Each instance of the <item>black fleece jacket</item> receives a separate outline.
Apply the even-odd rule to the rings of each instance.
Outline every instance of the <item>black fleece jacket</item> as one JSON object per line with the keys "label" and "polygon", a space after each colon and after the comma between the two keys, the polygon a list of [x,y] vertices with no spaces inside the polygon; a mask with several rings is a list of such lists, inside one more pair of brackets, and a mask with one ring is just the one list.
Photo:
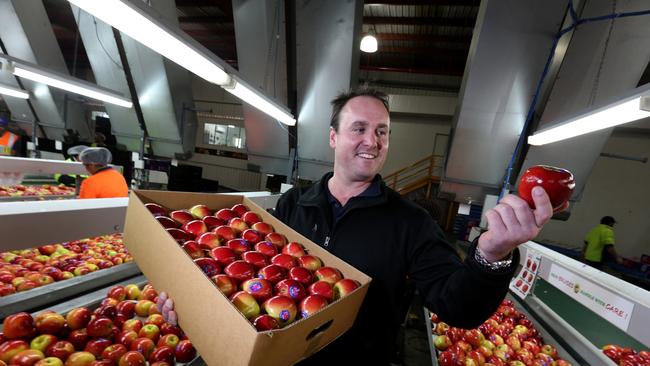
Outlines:
{"label": "black fleece jacket", "polygon": [[352,197],[347,204],[348,209],[335,226],[332,225],[332,210],[327,198],[327,182],[333,174],[329,172],[318,182],[308,187],[294,188],[284,194],[277,203],[275,216],[295,230],[372,278],[371,284],[354,326],[349,332],[310,358],[310,364],[340,363],[342,357],[372,364],[387,364],[390,360],[401,320],[400,303],[404,295],[407,276],[414,281],[427,307],[450,325],[465,328],[476,327],[494,312],[505,295],[519,258],[516,250],[510,267],[496,271],[487,269],[474,261],[475,244],[471,247],[466,260],[462,262],[456,253],[446,241],[443,233],[425,210],[408,201],[381,182],[381,194],[377,197]]}

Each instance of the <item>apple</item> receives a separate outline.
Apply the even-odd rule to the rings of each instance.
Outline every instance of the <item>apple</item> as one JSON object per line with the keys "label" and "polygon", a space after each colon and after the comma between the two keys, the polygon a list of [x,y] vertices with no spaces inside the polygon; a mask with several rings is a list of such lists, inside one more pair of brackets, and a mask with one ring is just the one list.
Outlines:
{"label": "apple", "polygon": [[257,273],[257,277],[266,279],[270,281],[270,282],[274,284],[286,278],[286,270],[285,268],[275,264],[271,264],[261,269]]}
{"label": "apple", "polygon": [[35,363],[34,366],[62,366],[64,365],[61,359],[60,359],[56,357],[47,357]]}
{"label": "apple", "polygon": [[297,281],[301,283],[306,286],[310,285],[313,281],[314,277],[312,273],[309,269],[302,267],[294,267],[289,270],[288,275],[289,278]]}
{"label": "apple", "polygon": [[133,284],[129,284],[125,286],[125,289],[127,293],[127,299],[134,300],[139,300],[141,292],[137,285]]}
{"label": "apple", "polygon": [[297,313],[297,307],[294,301],[290,298],[286,296],[278,295],[268,299],[264,302],[262,306],[266,313],[277,320],[282,328],[283,327],[293,322],[296,317]]}
{"label": "apple", "polygon": [[10,315],[5,318],[3,324],[3,328],[4,336],[9,339],[22,338],[31,338],[36,332],[36,328],[35,323],[33,317],[29,314],[25,312],[21,312],[14,314]]}
{"label": "apple", "polygon": [[168,210],[161,206],[161,205],[154,203],[147,203],[143,205],[155,216],[167,216],[168,214]]}
{"label": "apple", "polygon": [[256,213],[252,211],[248,211],[241,215],[241,219],[243,219],[246,223],[249,226],[262,221],[261,217]]}
{"label": "apple", "polygon": [[239,311],[248,319],[253,319],[259,315],[260,311],[259,305],[255,299],[252,295],[244,291],[239,291],[231,296],[230,300]]}
{"label": "apple", "polygon": [[136,304],[134,309],[136,314],[141,317],[145,317],[149,315],[149,309],[153,306],[157,306],[150,300],[139,300]]}
{"label": "apple", "polygon": [[58,341],[57,337],[51,334],[41,334],[31,340],[30,345],[30,349],[34,349],[38,350],[42,352],[46,352],[46,349],[50,346],[54,344]]}
{"label": "apple", "polygon": [[99,338],[95,339],[89,340],[84,349],[84,351],[92,353],[98,359],[102,354],[104,350],[112,344],[111,340],[104,338]]}
{"label": "apple", "polygon": [[268,223],[262,222],[258,222],[251,225],[251,229],[252,229],[258,232],[264,237],[269,234],[273,232],[274,232],[274,230],[273,226]]}
{"label": "apple", "polygon": [[334,293],[333,286],[329,282],[323,281],[317,281],[308,286],[307,290],[310,295],[318,295],[323,297],[330,302],[334,300]]}
{"label": "apple", "polygon": [[[94,315],[111,319],[115,317],[117,313],[116,306],[114,305],[102,305],[96,309],[93,313]],[[110,299],[113,300],[115,299]]]}
{"label": "apple", "polygon": [[260,303],[271,297],[273,294],[273,286],[271,282],[267,280],[259,278],[253,278],[246,280],[242,283],[241,288],[244,291],[252,295],[258,303]]}
{"label": "apple", "polygon": [[240,217],[245,213],[248,211],[250,211],[248,207],[242,204],[236,204],[232,206],[231,210],[234,211],[235,214]]}
{"label": "apple", "polygon": [[0,344],[0,360],[8,364],[12,358],[17,354],[21,352],[29,349],[29,344],[22,340],[8,340]]}
{"label": "apple", "polygon": [[51,311],[47,311],[39,314],[34,318],[36,329],[39,334],[56,334],[65,326],[66,322],[65,318],[61,315],[57,313]]}
{"label": "apple", "polygon": [[222,209],[217,211],[214,215],[216,217],[226,222],[228,222],[232,219],[238,216],[236,212],[230,209]]}
{"label": "apple", "polygon": [[452,351],[444,351],[439,354],[437,362],[438,361],[439,366],[457,366],[462,365],[465,363],[461,360],[461,356],[459,354],[451,352]]}
{"label": "apple", "polygon": [[554,359],[558,358],[557,351],[554,346],[547,344],[545,344],[541,346],[540,351],[541,353],[546,354],[550,356]]}
{"label": "apple", "polygon": [[76,352],[71,354],[65,362],[65,366],[88,366],[92,362],[96,360],[95,356],[91,353],[85,351]]}
{"label": "apple", "polygon": [[[554,360],[551,364],[551,366],[571,366],[571,364],[565,360],[561,359],[556,359],[558,360]],[[621,366],[635,366],[640,365],[635,361],[630,362],[632,363],[622,363]]]}
{"label": "apple", "polygon": [[275,286],[275,294],[285,296],[290,298],[294,301],[300,301],[308,295],[308,294],[301,282],[291,279],[285,279],[278,282]]}
{"label": "apple", "polygon": [[180,327],[176,325],[173,325],[169,323],[163,323],[160,327],[161,335],[174,334],[180,337],[183,333]]}
{"label": "apple", "polygon": [[210,209],[205,205],[199,204],[200,205],[195,205],[190,208],[189,211],[192,215],[193,217],[197,219],[201,219],[204,217],[209,216],[212,214]]}
{"label": "apple", "polygon": [[289,269],[297,266],[296,258],[288,254],[278,254],[271,258],[271,263],[274,264],[281,266],[288,270]]}
{"label": "apple", "polygon": [[441,351],[443,351],[450,347],[453,344],[447,335],[439,335],[434,338],[434,344],[435,348]]}
{"label": "apple", "polygon": [[227,297],[231,296],[237,289],[237,282],[231,278],[227,275],[223,274],[218,274],[220,275],[213,276],[211,279],[217,286],[222,293]]}
{"label": "apple", "polygon": [[338,269],[331,267],[322,267],[314,271],[314,274],[319,281],[325,281],[330,283],[333,285],[339,281],[344,278],[341,273]]}
{"label": "apple", "polygon": [[71,354],[75,352],[75,348],[73,344],[67,341],[61,341],[61,340],[54,343],[47,347],[45,351],[45,355],[49,357],[54,357],[58,358],[62,360],[66,360]]}
{"label": "apple", "polygon": [[91,319],[86,328],[88,336],[94,338],[109,338],[112,334],[113,322],[109,318],[103,317],[95,317],[97,318]]}
{"label": "apple", "polygon": [[196,351],[192,343],[188,340],[181,340],[175,349],[175,358],[177,362],[184,363],[190,362],[192,360],[196,357]]}
{"label": "apple", "polygon": [[310,271],[314,271],[322,267],[322,261],[318,257],[311,255],[307,254],[297,258],[297,262],[299,266],[309,269]]}
{"label": "apple", "polygon": [[228,226],[232,228],[235,232],[238,235],[242,233],[244,231],[249,228],[248,224],[242,219],[238,217],[235,217],[228,222]]}
{"label": "apple", "polygon": [[145,356],[141,353],[136,351],[128,351],[121,356],[117,364],[119,366],[146,366],[146,360]]}
{"label": "apple", "polygon": [[180,244],[182,244],[186,241],[195,239],[191,234],[181,229],[175,228],[166,228],[168,229],[164,229]]}
{"label": "apple", "polygon": [[534,359],[534,354],[527,350],[523,348],[521,348],[515,352],[515,359],[516,359],[522,362],[526,365],[529,365]]}
{"label": "apple", "polygon": [[209,251],[211,257],[223,266],[226,266],[237,260],[238,256],[233,250],[227,247],[217,247]]}
{"label": "apple", "polygon": [[115,299],[119,301],[122,301],[126,299],[126,290],[124,286],[123,286],[117,285],[119,286],[114,286],[110,288],[107,294],[107,297]]}
{"label": "apple", "polygon": [[254,251],[248,251],[241,254],[241,259],[248,263],[252,264],[256,269],[260,269],[270,264],[268,259],[265,255],[260,252]]}
{"label": "apple", "polygon": [[182,226],[182,230],[190,234],[194,237],[198,237],[207,232],[209,230],[208,229],[206,225],[203,221],[199,220],[193,220],[186,223]]}
{"label": "apple", "polygon": [[12,357],[9,364],[19,366],[32,366],[37,362],[45,358],[43,352],[33,349],[28,349],[30,350],[25,350],[18,353]]}
{"label": "apple", "polygon": [[253,322],[253,326],[259,331],[266,331],[280,328],[280,324],[276,319],[272,317],[267,314],[263,314],[258,316]]}
{"label": "apple", "polygon": [[140,331],[140,329],[142,329],[143,324],[141,320],[133,318],[134,319],[130,319],[126,320],[122,326],[122,331],[135,331],[136,333]]}
{"label": "apple", "polygon": [[238,260],[231,263],[224,268],[224,273],[233,279],[238,282],[242,282],[253,277],[255,273],[255,268],[253,265],[242,260]]}
{"label": "apple", "polygon": [[248,242],[253,245],[261,241],[262,241],[264,236],[259,232],[255,230],[251,229],[245,229],[241,234],[241,238],[242,238]]}
{"label": "apple", "polygon": [[174,353],[175,353],[174,349],[168,346],[160,346],[155,349],[152,353],[148,359],[150,363],[161,362],[166,362],[173,365],[174,359]]}
{"label": "apple", "polygon": [[173,349],[177,346],[180,341],[180,338],[175,334],[168,334],[161,336],[157,343],[157,347],[163,346],[167,346],[172,348]]}
{"label": "apple", "polygon": [[165,321],[164,317],[160,314],[150,314],[145,320],[144,324],[153,324],[159,327],[163,325]]}
{"label": "apple", "polygon": [[209,258],[199,258],[193,260],[196,265],[209,277],[211,277],[221,273],[221,267],[219,263],[215,259]]}
{"label": "apple", "polygon": [[[188,240],[182,246],[183,250],[193,259],[196,259],[205,257],[203,249],[200,246],[197,242],[198,241]],[[206,234],[202,234],[204,235],[208,234],[207,232]]]}
{"label": "apple", "polygon": [[305,250],[302,244],[295,242],[289,242],[289,243],[282,247],[282,251],[280,251],[284,254],[287,254],[292,256],[298,258],[306,254]]}
{"label": "apple", "polygon": [[177,228],[181,225],[178,222],[166,216],[155,216],[155,219],[165,228]]}
{"label": "apple", "polygon": [[226,225],[227,222],[215,216],[206,216],[202,218],[202,220],[206,225],[208,228],[208,230],[212,230],[217,227],[219,226]]}
{"label": "apple", "polygon": [[575,187],[575,181],[572,173],[565,169],[543,165],[537,165],[527,169],[521,177],[518,190],[519,196],[527,202],[532,209],[536,208],[532,196],[532,189],[536,186],[542,186],[549,196],[554,212],[562,210],[572,194]]}
{"label": "apple", "polygon": [[213,232],[207,232],[200,235],[197,239],[198,246],[203,250],[207,251],[217,247],[221,246],[221,242],[218,235]]}
{"label": "apple", "polygon": [[244,239],[238,238],[227,241],[226,246],[231,249],[237,254],[240,255],[245,252],[250,250],[251,248],[251,243]]}
{"label": "apple", "polygon": [[317,295],[309,295],[300,301],[298,306],[298,310],[301,318],[305,318],[324,308],[328,305],[328,301],[325,297]]}
{"label": "apple", "polygon": [[102,351],[101,358],[107,360],[112,360],[113,364],[117,364],[122,355],[124,355],[128,350],[126,346],[122,344],[117,343],[117,344],[110,345]]}
{"label": "apple", "polygon": [[157,342],[160,336],[160,330],[158,326],[154,324],[145,324],[140,330],[138,333],[139,337],[143,338],[147,338],[151,339],[154,343]]}
{"label": "apple", "polygon": [[149,357],[155,348],[155,344],[153,340],[145,337],[141,337],[134,340],[129,347],[130,351],[137,351],[143,355],[144,355],[145,359]]}
{"label": "apple", "polygon": [[[435,329],[435,333],[438,335],[443,335],[447,334],[447,333],[450,328],[448,324],[444,322],[441,321],[437,323]],[[459,341],[457,343],[461,342],[463,341]]]}
{"label": "apple", "polygon": [[257,243],[254,246],[255,251],[259,252],[270,258],[278,254],[278,251],[276,247],[271,243],[267,241],[261,241]]}
{"label": "apple", "polygon": [[194,220],[194,218],[191,213],[185,210],[175,210],[170,213],[169,216],[171,218],[175,221],[181,225],[183,225],[193,220]]}
{"label": "apple", "polygon": [[282,234],[275,232],[266,235],[264,240],[270,242],[275,245],[278,249],[280,249],[285,245],[286,245],[287,241],[286,237]]}
{"label": "apple", "polygon": [[16,292],[15,288],[13,285],[6,283],[2,283],[4,284],[0,284],[0,297],[1,297],[13,294]]}
{"label": "apple", "polygon": [[334,299],[336,300],[348,296],[351,292],[355,290],[361,286],[359,282],[352,279],[347,278],[337,281],[334,285]]}
{"label": "apple", "polygon": [[136,331],[130,330],[124,330],[118,334],[115,338],[115,341],[129,348],[132,343],[138,338],[138,335]]}

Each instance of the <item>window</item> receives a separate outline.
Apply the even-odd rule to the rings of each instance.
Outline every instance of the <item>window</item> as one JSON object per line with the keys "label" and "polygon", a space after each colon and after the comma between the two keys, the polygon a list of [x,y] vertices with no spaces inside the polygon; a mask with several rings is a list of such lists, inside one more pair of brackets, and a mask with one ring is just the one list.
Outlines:
{"label": "window", "polygon": [[241,149],[245,149],[245,128],[232,125],[225,125],[209,123],[204,123],[204,132],[203,143],[209,145],[226,146]]}

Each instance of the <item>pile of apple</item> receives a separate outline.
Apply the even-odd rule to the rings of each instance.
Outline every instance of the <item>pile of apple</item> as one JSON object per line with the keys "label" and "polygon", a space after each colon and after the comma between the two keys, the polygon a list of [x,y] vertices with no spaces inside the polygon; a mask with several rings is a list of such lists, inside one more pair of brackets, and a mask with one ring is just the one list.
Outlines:
{"label": "pile of apple", "polygon": [[435,334],[434,345],[439,352],[438,363],[442,366],[542,366],[571,366],[568,362],[558,357],[557,350],[551,345],[544,343],[539,333],[534,327],[533,323],[523,314],[516,310],[511,300],[503,300],[496,312],[478,328],[467,330],[449,326],[438,319],[436,315],[432,314],[431,319]]}
{"label": "pile of apple", "polygon": [[154,203],[147,203],[146,206],[160,223],[219,289],[254,326],[259,331],[263,331],[281,328],[301,318],[305,318],[322,309],[331,302],[348,295],[360,286],[356,280],[344,278],[337,268],[324,266],[320,258],[309,254],[301,243],[288,242],[285,236],[275,231],[271,225],[262,221],[260,216],[242,204],[237,204],[230,208],[222,208],[213,213],[206,205],[196,205],[187,210],[169,211]]}
{"label": "pile of apple", "polygon": [[97,366],[101,365],[138,366],[146,365],[147,361],[153,366],[173,365],[175,361],[182,363],[191,361],[196,355],[196,350],[179,327],[166,322],[156,308],[157,292],[148,284],[141,290],[135,284],[125,286],[115,286],[109,290],[107,296],[94,311],[84,307],[76,308],[64,315],[49,311],[42,312],[34,317],[24,312],[11,315],[4,319],[3,331],[0,335],[0,366],[12,365],[27,366]]}
{"label": "pile of apple", "polygon": [[650,352],[647,350],[639,351],[638,353],[633,349],[629,347],[622,347],[618,345],[609,344],[602,347],[602,352],[619,366],[650,366]]}
{"label": "pile of apple", "polygon": [[121,234],[112,234],[64,243],[46,245],[35,248],[5,252],[0,252],[0,297],[46,285],[56,281],[60,281],[124,263],[132,261],[132,257],[123,244]]}
{"label": "pile of apple", "polygon": [[0,197],[8,197],[31,196],[39,196],[62,195],[75,195],[75,187],[69,187],[61,184],[59,185],[32,185],[28,186],[22,185],[4,186],[0,186]]}

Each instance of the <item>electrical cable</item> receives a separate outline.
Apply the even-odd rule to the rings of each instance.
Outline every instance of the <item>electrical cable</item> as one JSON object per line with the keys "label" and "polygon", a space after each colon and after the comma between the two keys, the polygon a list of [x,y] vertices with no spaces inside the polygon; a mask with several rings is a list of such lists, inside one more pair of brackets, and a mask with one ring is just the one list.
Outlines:
{"label": "electrical cable", "polygon": [[96,20],[96,19],[93,15],[93,21],[95,29],[95,33],[99,44],[104,52],[111,61],[121,70],[123,70],[123,67],[111,57],[110,53],[107,51],[102,42],[99,36],[98,32],[98,28]]}

